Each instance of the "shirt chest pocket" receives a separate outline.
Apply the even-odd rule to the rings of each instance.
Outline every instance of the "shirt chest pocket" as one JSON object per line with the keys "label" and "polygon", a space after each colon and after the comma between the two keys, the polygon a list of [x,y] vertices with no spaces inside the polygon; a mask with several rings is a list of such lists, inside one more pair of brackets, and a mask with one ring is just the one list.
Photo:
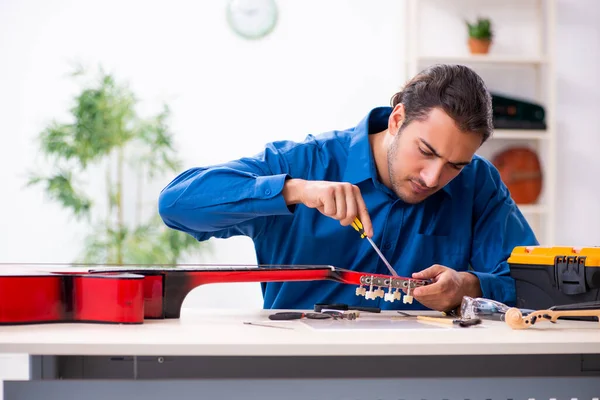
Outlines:
{"label": "shirt chest pocket", "polygon": [[408,221],[413,226],[410,233],[405,238],[405,246],[403,254],[408,259],[413,260],[412,270],[421,270],[429,267],[434,264],[440,264],[457,270],[464,271],[468,269],[471,250],[471,237],[469,225],[459,203],[451,201],[440,191],[437,195],[432,196],[415,208]]}
{"label": "shirt chest pocket", "polygon": [[447,201],[445,203],[440,195],[427,199],[418,211],[422,211],[414,216],[417,223],[417,231],[419,235],[425,236],[446,237],[453,234],[453,230],[457,225],[459,218],[452,208],[452,203]]}
{"label": "shirt chest pocket", "polygon": [[417,234],[413,239],[412,253],[414,259],[418,261],[420,264],[418,269],[423,269],[435,264],[439,264],[461,271],[467,270],[469,264],[470,246],[469,241],[456,234],[441,235],[429,234]]}

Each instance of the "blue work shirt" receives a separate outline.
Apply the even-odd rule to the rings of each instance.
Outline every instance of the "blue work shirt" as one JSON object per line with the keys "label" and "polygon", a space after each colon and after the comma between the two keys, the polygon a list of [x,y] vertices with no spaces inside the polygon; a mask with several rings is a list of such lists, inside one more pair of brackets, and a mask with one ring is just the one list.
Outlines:
{"label": "blue work shirt", "polygon": [[[159,212],[166,226],[188,233],[200,241],[244,234],[253,240],[258,264],[328,265],[363,272],[389,275],[388,269],[371,246],[353,228],[341,226],[339,222],[301,204],[288,207],[281,192],[286,178],[350,182],[359,187],[373,223],[373,239],[399,275],[407,277],[434,264],[440,264],[461,271],[469,270],[479,278],[483,296],[511,305],[515,303],[515,286],[506,261],[515,246],[538,244],[533,232],[510,196],[497,171],[489,161],[477,156],[445,187],[419,204],[410,205],[404,202],[378,180],[368,136],[386,129],[391,108],[381,107],[372,110],[355,128],[308,136],[303,142],[278,141],[267,144],[261,154],[217,165],[189,169],[178,176],[160,193]],[[356,286],[329,281],[261,283],[265,308],[310,309],[317,303],[343,302],[348,304],[378,306],[384,309],[427,309],[415,300],[411,305],[401,301],[387,302],[382,299],[368,300],[355,294]]]}

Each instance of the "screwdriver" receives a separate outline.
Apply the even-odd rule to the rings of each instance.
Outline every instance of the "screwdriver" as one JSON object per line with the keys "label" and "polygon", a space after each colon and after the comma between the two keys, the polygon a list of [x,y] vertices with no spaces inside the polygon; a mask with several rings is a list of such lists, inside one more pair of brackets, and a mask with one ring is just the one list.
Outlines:
{"label": "screwdriver", "polygon": [[352,224],[351,224],[353,228],[361,234],[361,238],[366,238],[372,246],[383,261],[390,271],[393,276],[399,276],[373,241],[366,235],[362,222],[356,216]]}

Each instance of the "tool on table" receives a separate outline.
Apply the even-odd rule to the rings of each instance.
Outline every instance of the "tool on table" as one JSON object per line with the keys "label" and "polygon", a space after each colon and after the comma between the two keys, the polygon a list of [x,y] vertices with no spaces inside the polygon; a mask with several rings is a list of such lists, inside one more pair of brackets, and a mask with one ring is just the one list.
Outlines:
{"label": "tool on table", "polygon": [[282,312],[278,312],[269,316],[269,319],[274,320],[292,320],[305,318],[310,319],[329,319],[333,318],[334,320],[341,319],[355,320],[358,316],[358,311],[351,311],[329,310],[324,310],[321,312],[296,312],[290,311]]}
{"label": "tool on table", "polygon": [[600,322],[600,302],[595,301],[555,306],[546,309],[536,310],[524,316],[521,309],[514,307],[507,309],[504,320],[512,329],[526,329],[534,325],[538,321],[548,321],[555,324],[559,318],[570,319],[580,319],[584,317],[593,322]]}
{"label": "tool on table", "polygon": [[356,216],[352,224],[351,224],[354,229],[359,232],[362,238],[366,238],[386,265],[393,276],[399,276],[373,241],[366,235],[362,222]]}
{"label": "tool on table", "polygon": [[321,312],[324,310],[339,310],[344,311],[353,310],[374,313],[380,313],[382,308],[378,307],[354,306],[349,306],[348,304],[338,303],[329,304],[325,303],[316,303],[314,306],[314,312]]}
{"label": "tool on table", "polygon": [[305,318],[310,319],[327,319],[332,318],[332,315],[323,313],[299,312],[288,311],[284,312],[277,312],[268,316],[269,320],[293,320]]}
{"label": "tool on table", "polygon": [[341,319],[354,320],[358,318],[360,314],[360,312],[356,310],[350,310],[342,311],[344,310],[327,309],[323,309],[322,312],[324,314],[330,315],[332,316],[334,320]]}
{"label": "tool on table", "polygon": [[292,327],[278,326],[265,324],[252,322],[242,322],[246,325],[249,325],[265,327],[282,329],[286,329],[293,330],[293,328]]}
{"label": "tool on table", "polygon": [[457,325],[461,327],[467,327],[481,324],[482,320],[478,318],[468,319],[454,319],[442,317],[434,317],[418,315],[416,319],[420,320],[443,324],[450,325]]}
{"label": "tool on table", "polygon": [[[467,319],[478,318],[488,320],[504,321],[506,312],[508,311],[510,307],[503,303],[491,299],[479,297],[475,298],[467,296],[463,296],[459,313],[462,319]],[[521,308],[520,310],[523,315],[527,315],[535,310],[525,309]]]}

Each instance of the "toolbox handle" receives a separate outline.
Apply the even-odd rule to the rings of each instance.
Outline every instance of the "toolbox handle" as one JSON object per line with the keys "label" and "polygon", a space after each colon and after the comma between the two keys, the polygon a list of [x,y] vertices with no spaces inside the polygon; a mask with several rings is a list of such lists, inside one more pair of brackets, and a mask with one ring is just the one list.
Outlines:
{"label": "toolbox handle", "polygon": [[567,295],[574,295],[586,293],[588,290],[586,283],[586,277],[585,256],[566,256],[563,255],[555,257],[555,280],[558,286],[558,289]]}

